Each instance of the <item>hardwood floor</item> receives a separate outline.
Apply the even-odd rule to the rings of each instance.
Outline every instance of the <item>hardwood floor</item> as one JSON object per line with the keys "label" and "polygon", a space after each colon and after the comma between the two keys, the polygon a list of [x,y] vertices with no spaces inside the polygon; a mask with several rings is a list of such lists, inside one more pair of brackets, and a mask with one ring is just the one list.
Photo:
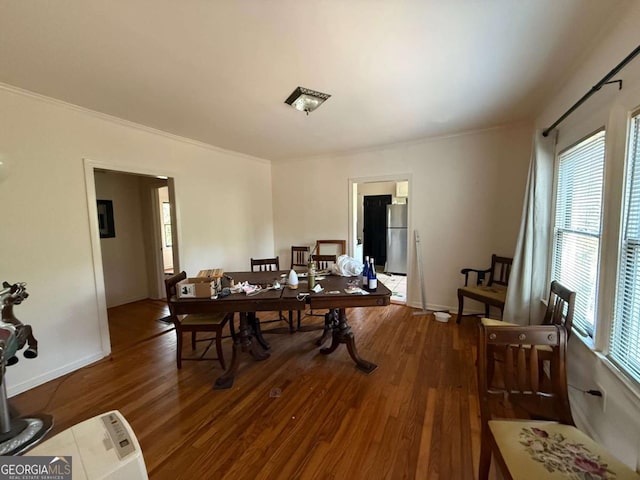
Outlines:
{"label": "hardwood floor", "polygon": [[[370,376],[357,371],[344,346],[328,357],[320,354],[314,342],[319,332],[269,336],[272,357],[259,363],[243,356],[234,387],[227,391],[212,391],[213,380],[222,373],[218,362],[187,362],[179,372],[175,365],[175,334],[151,324],[149,339],[119,331],[111,333],[115,344],[110,358],[14,397],[11,402],[23,413],[43,411],[55,417],[54,434],[78,422],[111,409],[119,409],[131,424],[141,445],[150,479],[415,479],[472,479],[477,473],[480,431],[475,372],[476,331],[477,318],[465,318],[461,324],[435,322],[432,316],[412,316],[413,310],[399,304],[382,308],[352,309],[347,312],[361,356],[380,365]],[[153,308],[132,304],[137,314],[123,316],[131,319]],[[224,340],[225,355],[230,361],[231,339]],[[124,327],[137,325],[131,320],[122,322]],[[273,389],[281,389],[280,396],[269,395]]]}
{"label": "hardwood floor", "polygon": [[158,320],[170,315],[166,301],[149,299],[131,303],[108,309],[109,327],[112,349],[112,353],[118,353],[149,338],[166,332],[174,328],[172,323],[166,323]]}

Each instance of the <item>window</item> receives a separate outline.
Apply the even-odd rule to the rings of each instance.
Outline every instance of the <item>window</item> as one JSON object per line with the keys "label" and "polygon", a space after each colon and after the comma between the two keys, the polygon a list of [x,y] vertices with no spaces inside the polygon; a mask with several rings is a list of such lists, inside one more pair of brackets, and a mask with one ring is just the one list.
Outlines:
{"label": "window", "polygon": [[632,118],[630,133],[630,140],[626,165],[626,183],[622,224],[622,234],[616,295],[615,307],[609,347],[609,358],[636,381],[640,382],[640,112],[636,112]]}
{"label": "window", "polygon": [[171,210],[169,202],[163,202],[162,207],[162,214],[164,230],[165,247],[172,247],[171,217]]}
{"label": "window", "polygon": [[601,130],[560,153],[556,163],[555,213],[551,277],[576,292],[576,301],[574,313],[574,326],[585,334],[593,336],[595,321],[600,240],[605,141],[605,131]]}

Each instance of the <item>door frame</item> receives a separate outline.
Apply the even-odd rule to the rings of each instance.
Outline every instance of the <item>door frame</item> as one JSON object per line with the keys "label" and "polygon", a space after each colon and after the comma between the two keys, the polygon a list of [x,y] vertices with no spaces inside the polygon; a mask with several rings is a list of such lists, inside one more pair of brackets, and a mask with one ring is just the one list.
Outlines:
{"label": "door frame", "polygon": [[[380,182],[391,182],[408,181],[409,189],[407,200],[408,204],[408,210],[407,231],[412,233],[412,211],[414,202],[410,201],[413,189],[413,185],[412,174],[407,173],[394,174],[370,177],[356,177],[348,179],[348,232],[347,251],[349,256],[354,257],[357,239],[357,233],[355,224],[357,220],[356,206],[357,200],[357,184]],[[414,236],[407,234],[407,284],[409,284],[414,274],[414,266],[412,260],[415,248],[410,239]],[[409,290],[408,288],[407,295],[406,304],[409,305]]]}
{"label": "door frame", "polygon": [[174,178],[168,177],[165,185],[152,186],[150,190],[152,214],[156,220],[153,224],[153,241],[155,247],[153,251],[154,266],[156,271],[155,294],[155,298],[162,299],[166,297],[165,286],[164,280],[165,276],[163,250],[165,247],[162,240],[161,223],[162,213],[160,209],[159,192],[160,188],[167,187],[170,206],[172,247],[172,257],[174,274],[179,272],[179,256],[177,250],[172,246],[178,244],[176,228],[174,228],[176,211],[175,206],[175,197]]}
{"label": "door frame", "polygon": [[[124,174],[141,175],[166,179],[169,187],[169,195],[172,200],[172,210],[175,226],[172,230],[172,234],[174,246],[174,268],[179,269],[179,236],[178,200],[175,193],[175,173],[159,168],[148,169],[138,166],[107,163],[96,161],[85,157],[83,161],[88,212],[89,218],[89,230],[91,245],[94,280],[94,286],[97,306],[98,324],[100,334],[102,351],[105,356],[111,354],[111,346],[107,310],[103,267],[97,213],[95,181],[95,169],[111,171]],[[153,254],[158,258],[158,250]],[[157,271],[157,262],[155,270]]]}

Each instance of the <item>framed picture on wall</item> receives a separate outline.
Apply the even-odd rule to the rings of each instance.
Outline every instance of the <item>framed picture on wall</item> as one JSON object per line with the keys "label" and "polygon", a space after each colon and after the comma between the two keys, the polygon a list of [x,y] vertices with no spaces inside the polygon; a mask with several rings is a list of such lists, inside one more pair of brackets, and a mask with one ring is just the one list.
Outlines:
{"label": "framed picture on wall", "polygon": [[111,200],[97,200],[98,223],[100,238],[115,238],[115,229],[113,211],[113,204]]}

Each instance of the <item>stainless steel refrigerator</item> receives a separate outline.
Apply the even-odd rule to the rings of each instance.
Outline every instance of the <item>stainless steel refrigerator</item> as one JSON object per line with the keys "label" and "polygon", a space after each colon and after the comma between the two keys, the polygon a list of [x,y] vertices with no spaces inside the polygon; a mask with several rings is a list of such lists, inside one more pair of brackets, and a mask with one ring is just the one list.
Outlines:
{"label": "stainless steel refrigerator", "polygon": [[387,206],[387,223],[386,234],[387,256],[387,262],[385,270],[387,273],[402,274],[406,275],[407,269],[407,204],[393,204]]}

